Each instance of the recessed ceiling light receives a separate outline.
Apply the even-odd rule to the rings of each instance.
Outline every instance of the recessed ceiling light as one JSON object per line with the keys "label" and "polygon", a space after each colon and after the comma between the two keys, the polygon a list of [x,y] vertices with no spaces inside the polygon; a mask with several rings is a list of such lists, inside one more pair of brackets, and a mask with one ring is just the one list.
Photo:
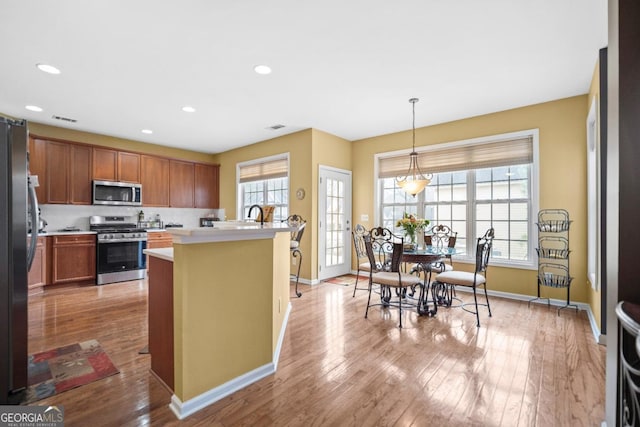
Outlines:
{"label": "recessed ceiling light", "polygon": [[182,106],[182,111],[186,112],[191,113],[195,112],[196,110],[194,107],[190,106],[184,106],[183,108]]}
{"label": "recessed ceiling light", "polygon": [[42,112],[43,110],[42,108],[34,105],[28,105],[24,107],[26,108],[26,109],[31,111],[38,112]]}
{"label": "recessed ceiling light", "polygon": [[143,129],[141,132],[145,134],[151,134],[154,132],[151,130],[147,129]]}
{"label": "recessed ceiling light", "polygon": [[264,75],[270,74],[272,70],[271,69],[269,66],[265,65],[258,65],[254,67],[254,71],[259,74]]}
{"label": "recessed ceiling light", "polygon": [[37,66],[37,68],[44,72],[51,74],[60,74],[61,72],[59,69],[51,65],[39,63],[35,65]]}

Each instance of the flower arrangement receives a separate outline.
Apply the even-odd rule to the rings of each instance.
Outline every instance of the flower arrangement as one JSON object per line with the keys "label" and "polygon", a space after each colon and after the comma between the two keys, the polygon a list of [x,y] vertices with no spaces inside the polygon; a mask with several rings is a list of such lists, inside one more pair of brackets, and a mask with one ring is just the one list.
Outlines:
{"label": "flower arrangement", "polygon": [[425,219],[418,219],[415,215],[411,214],[405,212],[402,218],[396,222],[396,227],[402,227],[404,230],[406,236],[410,239],[411,243],[415,243],[416,239],[416,230],[423,230],[429,223],[429,221]]}

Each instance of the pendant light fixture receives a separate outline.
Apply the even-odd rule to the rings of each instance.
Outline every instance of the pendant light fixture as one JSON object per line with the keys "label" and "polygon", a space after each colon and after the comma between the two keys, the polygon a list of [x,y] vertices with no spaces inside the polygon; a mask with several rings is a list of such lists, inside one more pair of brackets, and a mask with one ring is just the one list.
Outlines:
{"label": "pendant light fixture", "polygon": [[412,138],[413,142],[412,147],[412,151],[410,154],[410,164],[406,176],[398,176],[396,179],[397,185],[405,192],[415,197],[418,194],[431,182],[432,176],[431,174],[423,174],[418,165],[418,154],[415,150],[415,103],[420,100],[417,98],[412,98],[408,100],[413,106],[413,113]]}

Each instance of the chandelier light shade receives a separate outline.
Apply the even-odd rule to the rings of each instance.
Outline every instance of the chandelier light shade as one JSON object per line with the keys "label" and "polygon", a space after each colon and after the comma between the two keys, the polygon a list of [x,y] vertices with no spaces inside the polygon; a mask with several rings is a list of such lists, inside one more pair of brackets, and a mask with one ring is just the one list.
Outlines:
{"label": "chandelier light shade", "polygon": [[414,197],[422,191],[431,182],[432,176],[431,174],[423,174],[418,165],[418,154],[415,150],[415,103],[420,100],[417,98],[412,98],[408,101],[413,105],[412,142],[412,150],[410,154],[410,161],[409,168],[405,176],[398,176],[396,179],[397,185],[404,191]]}

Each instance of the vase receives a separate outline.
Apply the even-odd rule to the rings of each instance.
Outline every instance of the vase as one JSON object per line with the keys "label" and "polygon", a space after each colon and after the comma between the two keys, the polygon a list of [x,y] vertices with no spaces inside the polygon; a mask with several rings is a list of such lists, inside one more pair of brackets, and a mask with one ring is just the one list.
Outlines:
{"label": "vase", "polygon": [[407,230],[405,232],[405,244],[407,245],[411,245],[414,249],[416,246],[416,231],[414,230],[411,231]]}

